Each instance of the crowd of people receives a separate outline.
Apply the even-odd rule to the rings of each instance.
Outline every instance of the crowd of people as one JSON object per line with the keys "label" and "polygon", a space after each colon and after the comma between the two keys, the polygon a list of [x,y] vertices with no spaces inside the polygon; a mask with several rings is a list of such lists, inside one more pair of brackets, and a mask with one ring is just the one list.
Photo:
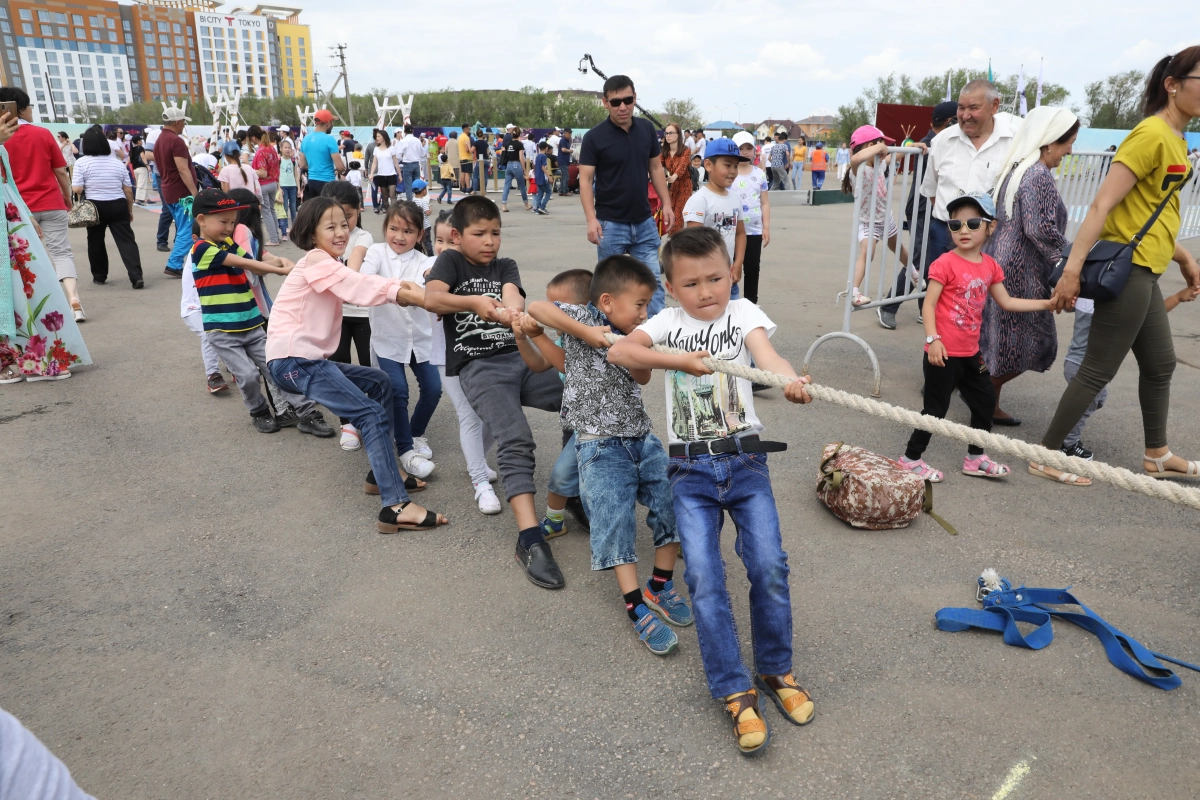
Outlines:
{"label": "crowd of people", "polygon": [[[290,426],[320,439],[338,436],[318,406],[339,417],[341,447],[367,456],[363,490],[381,500],[374,528],[381,533],[437,529],[448,517],[415,502],[446,443],[431,441],[427,429],[444,392],[450,396],[476,503],[484,515],[503,511],[492,483],[500,478],[515,528],[515,555],[528,581],[551,590],[566,584],[549,542],[575,525],[590,533],[592,570],[611,570],[635,640],[662,657],[679,646],[674,628],[695,625],[709,691],[728,711],[738,752],[752,754],[769,743],[768,699],[791,725],[808,724],[816,707],[794,675],[788,570],[767,458],[787,445],[767,440],[753,404],[758,386],[709,367],[706,357],[783,374],[787,401],[808,403],[807,383],[770,344],[777,326],[758,305],[762,251],[770,245],[770,190],[788,183],[797,162],[823,174],[830,162],[820,142],[799,158],[783,136],[760,147],[750,132],[708,140],[669,124],[661,136],[635,109],[634,81],[615,75],[602,88],[607,118],[576,142],[568,129],[536,142],[513,126],[493,143],[471,131],[423,144],[408,124],[398,138],[378,129],[364,150],[322,110],[303,139],[251,127],[196,154],[182,136],[188,117],[169,107],[154,141],[120,149],[97,125],[72,144],[20,119],[0,118],[3,166],[14,293],[0,313],[0,382],[57,378],[89,360],[75,321],[84,321],[66,232],[74,195],[92,202],[99,218],[87,233],[93,280],[108,280],[103,231],[112,231],[134,289],[145,284],[129,222],[148,179],[177,231],[166,274],[182,279],[181,318],[199,338],[208,392],[228,392],[220,365],[233,375],[254,429],[268,435]],[[1057,356],[1053,311],[1076,311],[1065,392],[1042,444],[1088,458],[1079,433],[1130,349],[1138,358],[1147,475],[1200,478],[1200,467],[1169,452],[1166,427],[1174,355],[1166,312],[1200,294],[1200,266],[1178,243],[1178,184],[1192,177],[1183,132],[1200,108],[1200,48],[1192,47],[1155,65],[1143,101],[1146,118],[1122,144],[1072,247],[1062,278],[1052,287],[1048,273],[1066,250],[1065,213],[1050,171],[1070,152],[1080,122],[1066,109],[1038,108],[1021,120],[1000,115],[997,89],[986,80],[969,83],[956,102],[935,107],[925,176],[905,223],[931,227],[924,254],[908,254],[886,212],[857,232],[862,242],[886,242],[924,272],[904,276],[925,286],[924,413],[943,418],[957,390],[978,429],[1021,422],[999,406],[1000,388],[1024,372],[1049,370]],[[502,222],[513,183],[531,211],[545,213],[556,171],[561,194],[577,185],[596,264],[562,271],[545,286],[545,301],[527,303],[519,264],[500,253]],[[1085,304],[1079,296],[1084,257],[1096,240],[1129,241],[1161,203],[1161,223],[1144,232],[1129,280],[1114,299]],[[834,157],[841,180],[874,198],[892,179],[888,136],[864,125]],[[755,664],[743,664],[719,541],[725,512],[733,519],[749,586]],[[536,502],[535,443],[525,407],[559,413],[564,433],[540,510]],[[666,444],[656,436],[640,393],[656,369],[664,371]],[[945,476],[922,459],[931,435],[916,430],[896,463],[933,482]],[[640,579],[635,548],[638,502],[646,508],[655,551],[651,573]],[[962,464],[967,475],[1000,479],[1011,471],[972,445]],[[1157,281],[1172,260],[1179,264],[1188,288],[1164,300]],[[432,159],[451,206],[439,213],[431,207],[425,170]],[[481,191],[493,159],[505,175],[500,205]],[[1073,487],[1089,480],[1036,463],[1028,471]],[[269,251],[287,238],[305,254],[294,262]],[[375,225],[365,224],[364,176],[374,195]],[[896,308],[879,304],[879,323],[896,330]],[[26,112],[28,96],[7,87],[0,94]],[[675,568],[682,553],[688,597],[676,589]],[[284,278],[273,297],[263,276]]]}

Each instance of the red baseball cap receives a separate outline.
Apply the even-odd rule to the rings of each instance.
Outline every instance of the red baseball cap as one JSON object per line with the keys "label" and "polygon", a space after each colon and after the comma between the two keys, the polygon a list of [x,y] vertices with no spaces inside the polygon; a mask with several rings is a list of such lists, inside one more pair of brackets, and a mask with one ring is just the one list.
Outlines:
{"label": "red baseball cap", "polygon": [[326,109],[320,109],[314,115],[314,121],[324,124],[331,123],[334,118],[332,112]]}

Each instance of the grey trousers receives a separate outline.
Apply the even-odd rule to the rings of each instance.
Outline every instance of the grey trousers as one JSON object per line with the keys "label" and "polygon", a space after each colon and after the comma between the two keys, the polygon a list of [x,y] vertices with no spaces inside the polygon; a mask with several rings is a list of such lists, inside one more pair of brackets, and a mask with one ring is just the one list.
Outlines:
{"label": "grey trousers", "polygon": [[[1104,406],[1108,395],[1108,389],[1106,385],[1099,393],[1088,407],[1079,421],[1067,435],[1063,443],[1064,447],[1072,446],[1080,441],[1083,429],[1091,415]],[[1064,377],[1069,384],[1079,371],[1080,365],[1073,361],[1064,360]]]}
{"label": "grey trousers", "polygon": [[266,245],[280,242],[280,232],[278,226],[278,220],[275,213],[275,204],[278,191],[278,183],[262,183],[261,187],[263,200],[261,210],[261,215],[267,242],[260,243]]}
{"label": "grey trousers", "polygon": [[1146,449],[1167,447],[1167,425],[1171,382],[1176,363],[1170,325],[1158,282],[1159,276],[1147,268],[1135,265],[1119,297],[1112,301],[1096,302],[1086,353],[1078,371],[1063,395],[1042,444],[1051,449],[1059,449],[1101,391],[1116,375],[1127,354],[1132,351],[1139,366],[1139,397],[1142,414]]}
{"label": "grey trousers", "polygon": [[42,242],[54,265],[57,277],[60,281],[66,278],[77,278],[77,270],[73,258],[73,252],[68,237],[68,212],[64,210],[32,212],[33,218],[42,229]]}
{"label": "grey trousers", "polygon": [[497,444],[497,460],[507,500],[522,494],[533,494],[536,490],[533,478],[535,467],[534,451],[536,446],[531,429],[522,410],[522,406],[557,412],[561,409],[563,384],[555,370],[539,373],[530,371],[517,351],[490,357],[471,360],[459,372],[459,384],[475,412],[491,432]]}
{"label": "grey trousers", "polygon": [[[267,366],[265,355],[266,332],[262,326],[252,330],[239,332],[207,331],[206,336],[209,343],[234,377],[245,404],[252,416],[261,416],[270,413],[269,405],[259,386],[260,367],[264,371]],[[269,388],[273,397],[281,397],[294,408],[297,414],[303,417],[316,409],[316,404],[301,395],[283,390],[276,386]]]}

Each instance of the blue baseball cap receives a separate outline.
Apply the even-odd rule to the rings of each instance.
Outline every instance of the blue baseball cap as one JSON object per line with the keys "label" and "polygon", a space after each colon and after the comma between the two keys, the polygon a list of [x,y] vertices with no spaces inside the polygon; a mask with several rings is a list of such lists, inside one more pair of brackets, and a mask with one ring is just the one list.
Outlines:
{"label": "blue baseball cap", "polygon": [[228,156],[240,153],[240,147],[236,141],[231,140],[225,142],[222,147],[222,155]]}
{"label": "blue baseball cap", "polygon": [[973,192],[950,200],[947,204],[947,216],[952,215],[955,210],[963,205],[970,204],[977,206],[987,220],[996,220],[996,211],[994,201],[990,194]]}
{"label": "blue baseball cap", "polygon": [[413,191],[421,191],[427,188],[428,184],[424,180],[418,179],[412,182],[412,187]]}
{"label": "blue baseball cap", "polygon": [[726,156],[731,157],[741,162],[750,161],[751,159],[740,154],[739,147],[731,139],[724,137],[720,137],[707,143],[704,156],[704,160],[713,159],[720,156]]}

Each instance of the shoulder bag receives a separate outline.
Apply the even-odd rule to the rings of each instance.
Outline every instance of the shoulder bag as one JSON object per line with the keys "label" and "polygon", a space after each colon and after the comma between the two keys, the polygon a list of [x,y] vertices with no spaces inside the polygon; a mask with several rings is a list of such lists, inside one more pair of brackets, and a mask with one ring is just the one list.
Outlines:
{"label": "shoulder bag", "polygon": [[73,204],[68,213],[68,228],[91,228],[99,223],[98,211],[94,203],[86,199],[85,195],[81,195]]}
{"label": "shoulder bag", "polygon": [[[1099,240],[1094,244],[1086,256],[1080,275],[1080,297],[1101,301],[1114,300],[1119,296],[1133,268],[1133,255],[1143,238],[1158,219],[1175,191],[1182,188],[1190,179],[1190,174],[1188,179],[1172,186],[1148,220],[1129,243]],[[1070,254],[1072,244],[1067,244],[1049,279],[1050,286],[1056,286],[1062,275]]]}

